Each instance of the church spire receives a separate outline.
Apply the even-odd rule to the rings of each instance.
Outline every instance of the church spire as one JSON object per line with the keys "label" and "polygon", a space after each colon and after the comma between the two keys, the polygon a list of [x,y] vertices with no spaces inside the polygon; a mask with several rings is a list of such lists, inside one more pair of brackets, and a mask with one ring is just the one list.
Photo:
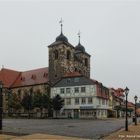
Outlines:
{"label": "church spire", "polygon": [[63,22],[62,17],[60,21],[59,21],[61,28],[61,33],[56,39],[56,41],[61,41],[68,42],[68,40],[66,36],[64,36],[63,31]]}
{"label": "church spire", "polygon": [[61,20],[59,22],[61,26],[61,34],[63,34],[63,21],[61,17]]}
{"label": "church spire", "polygon": [[76,50],[81,52],[85,52],[85,50],[84,46],[82,46],[80,42],[81,36],[81,32],[79,31],[77,35],[78,35],[79,41],[78,45],[75,47]]}

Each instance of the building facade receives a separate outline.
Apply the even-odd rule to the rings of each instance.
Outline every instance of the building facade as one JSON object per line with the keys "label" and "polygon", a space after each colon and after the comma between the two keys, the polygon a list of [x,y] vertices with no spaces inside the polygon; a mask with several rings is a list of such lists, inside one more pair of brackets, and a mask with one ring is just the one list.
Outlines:
{"label": "building facade", "polygon": [[3,83],[4,87],[3,88],[3,111],[5,114],[9,113],[9,109],[8,102],[9,101],[12,94],[16,94],[20,101],[21,100],[22,100],[25,95],[30,94],[40,93],[43,94],[45,93],[49,95],[50,97],[49,92],[50,94],[49,87],[50,89],[48,82],[48,68],[46,67],[47,68],[43,68],[27,71],[21,72],[12,70],[10,69],[4,69],[6,68],[1,69],[0,74],[0,79]]}
{"label": "building facade", "polygon": [[99,83],[96,83],[95,81],[84,76],[74,72],[75,73],[68,74],[66,75],[58,82],[51,88],[51,98],[55,97],[56,95],[60,95],[64,100],[64,107],[60,110],[59,115],[60,117],[71,118],[90,118],[94,119],[99,118],[105,118],[109,115],[107,115],[108,105],[108,93],[109,93],[107,88],[103,87],[103,85],[99,87]]}

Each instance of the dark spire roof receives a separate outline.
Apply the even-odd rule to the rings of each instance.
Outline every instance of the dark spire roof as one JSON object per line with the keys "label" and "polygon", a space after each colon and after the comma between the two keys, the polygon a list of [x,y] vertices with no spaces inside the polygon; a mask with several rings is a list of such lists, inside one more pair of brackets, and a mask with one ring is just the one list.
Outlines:
{"label": "dark spire roof", "polygon": [[63,26],[62,21],[63,23],[62,19],[62,17],[60,21],[61,22],[59,22],[61,26],[61,33],[57,38],[56,36],[56,41],[63,41],[68,42],[68,40],[66,36],[64,36],[63,31]]}
{"label": "dark spire roof", "polygon": [[79,31],[78,36],[79,38],[79,42],[77,46],[75,47],[76,51],[83,52],[85,52],[85,50],[84,46],[81,45],[80,40],[80,31]]}

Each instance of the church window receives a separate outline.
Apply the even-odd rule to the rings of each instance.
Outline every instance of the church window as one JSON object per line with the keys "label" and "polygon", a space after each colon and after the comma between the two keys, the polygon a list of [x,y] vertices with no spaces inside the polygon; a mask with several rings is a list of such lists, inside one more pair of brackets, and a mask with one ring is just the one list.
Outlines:
{"label": "church window", "polygon": [[85,58],[85,66],[88,66],[88,60],[89,59]]}
{"label": "church window", "polygon": [[77,68],[75,68],[75,72],[77,72]]}
{"label": "church window", "polygon": [[67,59],[70,60],[71,56],[71,52],[69,51],[67,51]]}
{"label": "church window", "polygon": [[58,50],[55,50],[54,52],[54,56],[55,60],[58,59]]}
{"label": "church window", "polygon": [[21,89],[18,89],[18,96],[20,100],[21,98]]}

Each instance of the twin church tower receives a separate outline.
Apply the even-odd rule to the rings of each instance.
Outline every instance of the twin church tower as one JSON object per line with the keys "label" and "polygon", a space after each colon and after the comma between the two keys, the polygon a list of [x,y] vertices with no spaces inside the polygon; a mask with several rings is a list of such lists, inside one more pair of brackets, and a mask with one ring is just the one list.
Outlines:
{"label": "twin church tower", "polygon": [[65,74],[70,73],[78,72],[83,75],[89,78],[90,78],[90,56],[85,50],[84,46],[81,45],[80,40],[80,33],[78,34],[79,36],[79,41],[78,45],[74,47],[74,46],[69,43],[67,38],[63,33],[63,28],[62,19],[61,22],[61,34],[57,37],[56,38],[55,42],[48,46],[49,50],[49,80],[52,85],[62,78]]}

